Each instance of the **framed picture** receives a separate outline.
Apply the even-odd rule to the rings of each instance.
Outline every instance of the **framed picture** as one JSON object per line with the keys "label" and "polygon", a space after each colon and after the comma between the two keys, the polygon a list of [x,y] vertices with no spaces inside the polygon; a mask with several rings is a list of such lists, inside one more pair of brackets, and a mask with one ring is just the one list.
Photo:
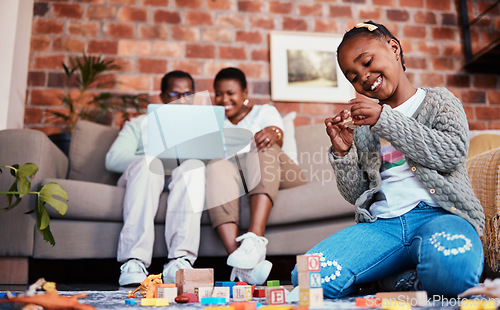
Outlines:
{"label": "framed picture", "polygon": [[321,34],[305,32],[270,32],[271,88],[271,97],[273,101],[323,102],[344,103],[354,97],[354,89],[342,73],[337,62],[336,50],[342,39],[340,35]]}

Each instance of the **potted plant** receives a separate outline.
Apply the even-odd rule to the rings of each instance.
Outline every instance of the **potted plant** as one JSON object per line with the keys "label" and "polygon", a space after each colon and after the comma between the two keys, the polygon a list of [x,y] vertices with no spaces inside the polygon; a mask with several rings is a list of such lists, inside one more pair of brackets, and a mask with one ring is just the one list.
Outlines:
{"label": "potted plant", "polygon": [[[111,125],[114,113],[119,111],[126,120],[130,117],[129,109],[133,109],[137,112],[141,112],[141,108],[145,106],[148,102],[146,94],[135,95],[110,93],[112,92],[106,91],[114,86],[118,83],[113,79],[109,79],[109,72],[120,69],[112,60],[106,60],[99,56],[90,56],[83,53],[82,57],[74,57],[69,59],[69,64],[62,63],[66,79],[66,83],[70,86],[65,88],[65,93],[61,99],[64,106],[68,108],[68,112],[50,111],[54,116],[63,120],[67,130],[60,134],[51,135],[48,137],[68,155],[71,133],[76,123],[79,119],[83,119],[92,121],[103,124]],[[70,89],[75,88],[76,92]]]}

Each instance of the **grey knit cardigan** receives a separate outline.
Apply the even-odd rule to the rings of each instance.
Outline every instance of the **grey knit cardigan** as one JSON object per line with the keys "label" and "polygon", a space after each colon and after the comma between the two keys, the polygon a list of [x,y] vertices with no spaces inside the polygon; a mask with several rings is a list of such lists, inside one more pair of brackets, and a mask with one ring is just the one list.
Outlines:
{"label": "grey knit cardigan", "polygon": [[346,156],[338,157],[333,154],[333,147],[329,152],[329,158],[335,173],[338,188],[343,197],[356,207],[356,222],[373,222],[377,219],[368,210],[374,199],[374,194],[380,190],[381,184],[380,168],[382,163],[380,151],[380,138],[387,140],[395,148],[405,155],[408,164],[422,185],[442,208],[469,221],[481,235],[484,225],[484,213],[479,201],[474,195],[465,165],[469,144],[467,119],[461,103],[451,92],[444,88],[432,88],[426,89],[426,95],[423,102],[412,117],[408,117],[384,104],[378,122],[372,126],[362,126],[355,130],[353,144]]}

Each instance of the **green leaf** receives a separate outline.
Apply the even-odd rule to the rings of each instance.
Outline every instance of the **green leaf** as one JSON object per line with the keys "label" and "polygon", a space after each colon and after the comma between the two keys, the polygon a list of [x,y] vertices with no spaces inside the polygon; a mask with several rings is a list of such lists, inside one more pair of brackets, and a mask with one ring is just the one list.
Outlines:
{"label": "green leaf", "polygon": [[21,197],[29,193],[29,191],[31,187],[31,183],[29,179],[33,178],[33,176],[37,173],[38,169],[38,165],[31,163],[27,163],[23,165],[17,170],[17,174],[16,178],[19,188],[20,195]]}
{"label": "green leaf", "polygon": [[36,216],[37,218],[37,228],[40,232],[41,231],[48,227],[48,226],[50,222],[50,218],[48,212],[43,203],[44,202],[39,201],[38,203]]}
{"label": "green leaf", "polygon": [[[67,202],[68,198],[67,192],[59,184],[54,182],[50,182],[45,185],[40,189],[39,194],[39,202],[46,203],[50,205],[55,209],[62,215],[66,213],[68,206]],[[58,196],[64,199],[66,201],[61,201],[53,196]]]}
{"label": "green leaf", "polygon": [[[9,210],[15,207],[21,202],[21,198],[19,194],[6,194],[6,195],[8,202],[8,207],[4,209],[7,210]],[[11,186],[9,190],[9,192],[17,192],[17,184],[15,181]],[[17,199],[13,202],[12,203],[12,198],[14,197]]]}
{"label": "green leaf", "polygon": [[39,230],[42,235],[44,240],[48,242],[53,246],[55,245],[55,241],[53,236],[50,230],[50,228],[48,225],[45,229],[41,230]]}

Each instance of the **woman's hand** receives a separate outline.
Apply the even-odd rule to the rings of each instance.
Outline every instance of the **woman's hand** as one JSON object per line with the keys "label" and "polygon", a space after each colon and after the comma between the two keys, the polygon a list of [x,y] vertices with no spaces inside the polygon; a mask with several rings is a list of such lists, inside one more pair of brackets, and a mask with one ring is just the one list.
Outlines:
{"label": "woman's hand", "polygon": [[366,98],[354,98],[349,101],[350,104],[353,104],[351,108],[351,115],[353,119],[353,124],[358,125],[368,125],[372,126],[376,124],[379,118],[382,111],[382,106],[378,103],[377,103],[370,99]]}
{"label": "woman's hand", "polygon": [[336,156],[345,156],[349,150],[352,144],[353,140],[353,134],[354,130],[348,127],[345,121],[351,117],[351,114],[349,110],[344,110],[332,118],[325,119],[326,131],[329,137]]}
{"label": "woman's hand", "polygon": [[254,137],[255,142],[257,147],[257,150],[261,150],[265,151],[275,143],[278,143],[281,147],[283,134],[281,130],[277,127],[272,126],[268,126],[255,134]]}

